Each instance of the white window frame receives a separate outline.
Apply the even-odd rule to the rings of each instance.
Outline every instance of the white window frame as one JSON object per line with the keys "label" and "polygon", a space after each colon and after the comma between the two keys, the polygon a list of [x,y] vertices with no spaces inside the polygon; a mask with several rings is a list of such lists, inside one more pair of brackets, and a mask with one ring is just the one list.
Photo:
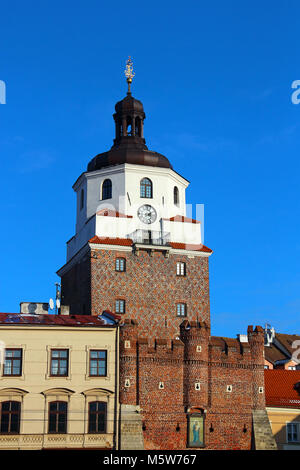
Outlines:
{"label": "white window frame", "polygon": [[126,270],[126,259],[123,257],[117,257],[115,261],[115,270],[118,272],[125,272]]}
{"label": "white window frame", "polygon": [[177,317],[186,317],[187,315],[187,308],[186,304],[182,302],[178,302],[176,306],[176,311]]}
{"label": "white window frame", "polygon": [[[115,302],[115,313],[120,314],[124,314],[126,310],[126,303],[124,299],[116,299]],[[120,308],[121,304],[123,306],[121,310]],[[118,308],[117,310],[117,306],[118,304]]]}
{"label": "white window frame", "polygon": [[185,276],[186,274],[186,263],[184,262],[177,262],[176,272],[177,276]]}

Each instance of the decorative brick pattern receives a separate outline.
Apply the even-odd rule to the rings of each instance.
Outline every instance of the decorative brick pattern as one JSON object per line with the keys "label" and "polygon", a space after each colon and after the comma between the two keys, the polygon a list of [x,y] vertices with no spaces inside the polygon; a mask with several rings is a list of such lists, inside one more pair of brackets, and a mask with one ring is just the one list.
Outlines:
{"label": "decorative brick pattern", "polygon": [[[171,254],[168,258],[161,251],[155,251],[151,257],[147,251],[139,250],[139,256],[131,252],[108,250],[91,250],[86,260],[73,266],[62,278],[62,294],[64,304],[70,304],[70,314],[83,313],[83,303],[85,307],[85,313],[99,316],[104,310],[115,311],[115,299],[124,299],[126,303],[126,313],[123,318],[133,318],[139,320],[139,334],[149,336],[149,331],[153,337],[161,337],[172,338],[179,334],[179,326],[182,322],[182,318],[177,317],[177,303],[182,302],[187,304],[188,319],[196,321],[202,319],[210,325],[209,284],[208,257],[199,257],[189,258],[185,256]],[[115,260],[118,256],[126,259],[126,272],[115,272]],[[186,265],[186,276],[177,276],[177,261],[184,261]]]}

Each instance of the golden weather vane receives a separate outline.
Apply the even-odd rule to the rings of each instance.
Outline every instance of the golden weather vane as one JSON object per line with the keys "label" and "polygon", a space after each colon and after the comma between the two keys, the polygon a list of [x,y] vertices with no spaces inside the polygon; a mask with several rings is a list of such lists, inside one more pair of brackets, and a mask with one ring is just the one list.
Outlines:
{"label": "golden weather vane", "polygon": [[133,63],[131,58],[130,55],[128,59],[126,62],[125,75],[127,80],[128,86],[128,93],[131,93],[130,87],[132,82],[133,77],[134,79],[135,74],[133,71]]}

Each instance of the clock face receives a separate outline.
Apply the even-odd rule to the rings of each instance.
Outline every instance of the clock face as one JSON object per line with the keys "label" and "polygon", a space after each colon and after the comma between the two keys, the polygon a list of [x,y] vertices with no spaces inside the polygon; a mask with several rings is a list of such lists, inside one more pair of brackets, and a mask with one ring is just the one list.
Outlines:
{"label": "clock face", "polygon": [[149,205],[142,205],[138,210],[138,216],[141,221],[146,224],[151,224],[156,221],[157,215],[156,210],[151,206]]}

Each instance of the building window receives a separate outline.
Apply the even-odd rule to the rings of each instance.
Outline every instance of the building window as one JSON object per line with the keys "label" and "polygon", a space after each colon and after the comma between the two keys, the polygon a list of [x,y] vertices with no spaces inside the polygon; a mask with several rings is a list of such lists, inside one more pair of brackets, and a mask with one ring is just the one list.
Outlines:
{"label": "building window", "polygon": [[116,271],[121,272],[125,272],[126,268],[126,262],[125,258],[116,258],[115,269]]}
{"label": "building window", "polygon": [[292,443],[299,442],[299,423],[288,423],[287,426],[287,441],[288,443]]}
{"label": "building window", "polygon": [[183,262],[178,262],[177,265],[177,276],[185,276],[186,274],[186,264]]}
{"label": "building window", "polygon": [[141,130],[142,128],[141,123],[141,119],[138,117],[136,117],[135,120],[135,135],[141,137]]}
{"label": "building window", "polygon": [[174,190],[174,205],[179,206],[179,191],[177,187],[175,185]]}
{"label": "building window", "polygon": [[89,375],[95,377],[105,377],[107,374],[107,351],[103,350],[91,350],[90,353],[90,358]]}
{"label": "building window", "polygon": [[297,370],[297,367],[295,366],[290,366],[289,365],[288,370]]}
{"label": "building window", "polygon": [[97,402],[93,402],[89,403],[89,419],[88,432],[91,433],[106,433],[107,411],[107,404],[103,402],[95,401]]}
{"label": "building window", "polygon": [[59,376],[64,377],[68,376],[69,351],[66,349],[52,349],[51,352],[51,358],[50,375],[53,376]]}
{"label": "building window", "polygon": [[20,434],[20,421],[21,403],[14,401],[7,401],[1,403],[1,411],[0,434]]}
{"label": "building window", "polygon": [[3,376],[21,376],[22,374],[22,349],[6,349],[5,352],[5,359],[3,369]]}
{"label": "building window", "polygon": [[54,401],[49,403],[49,423],[48,432],[52,434],[63,434],[67,432],[67,409],[68,405],[67,402],[58,401]]}
{"label": "building window", "polygon": [[264,365],[264,369],[267,370],[269,369],[269,365]]}
{"label": "building window", "polygon": [[84,206],[84,191],[82,188],[80,195],[80,210],[82,210]]}
{"label": "building window", "polygon": [[153,197],[152,184],[151,180],[147,178],[143,178],[141,181],[140,186],[140,197],[143,198],[151,198]]}
{"label": "building window", "polygon": [[184,317],[186,316],[186,304],[184,303],[178,303],[177,306],[177,316]]}
{"label": "building window", "polygon": [[112,197],[112,183],[110,179],[105,179],[102,186],[102,200],[111,199]]}
{"label": "building window", "polygon": [[123,313],[121,314],[125,313],[125,300],[116,300],[115,308],[115,312],[118,313]]}

